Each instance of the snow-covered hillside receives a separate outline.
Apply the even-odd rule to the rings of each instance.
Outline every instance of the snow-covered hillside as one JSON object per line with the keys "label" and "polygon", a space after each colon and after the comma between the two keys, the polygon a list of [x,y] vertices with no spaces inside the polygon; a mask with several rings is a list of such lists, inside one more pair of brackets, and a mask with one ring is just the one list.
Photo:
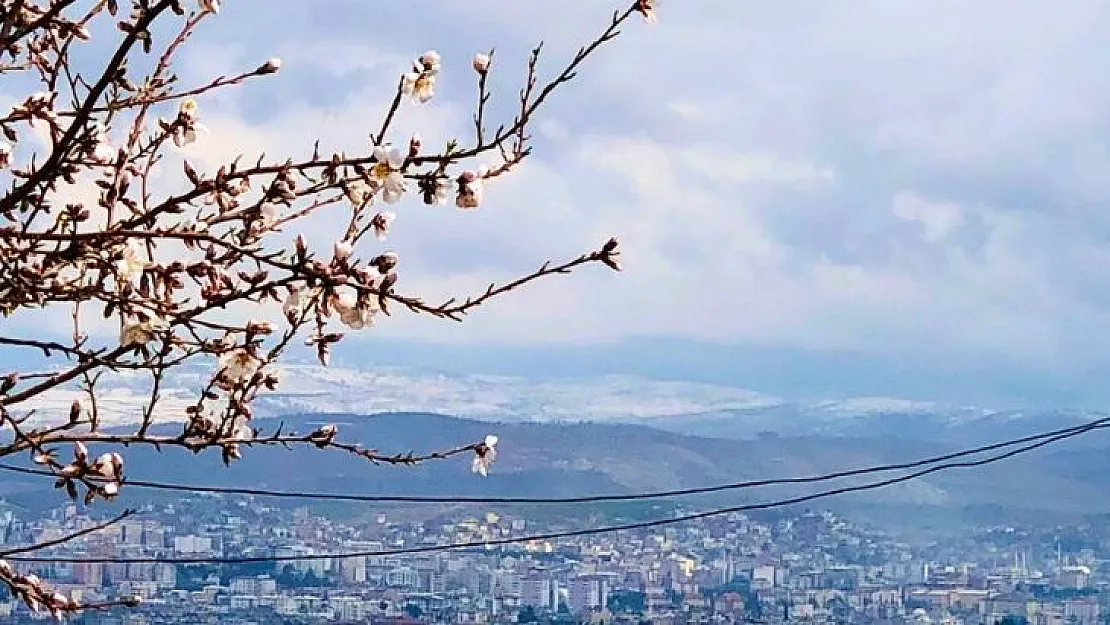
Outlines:
{"label": "snow-covered hillside", "polygon": [[[775,421],[790,420],[792,430],[806,422],[816,430],[827,431],[829,424],[845,423],[895,414],[951,423],[973,421],[993,415],[991,410],[888,398],[843,398],[817,402],[801,402],[774,397],[742,388],[624,376],[540,379],[487,375],[448,375],[432,371],[401,368],[345,368],[293,363],[282,366],[279,390],[263,394],[254,406],[259,417],[296,413],[348,412],[353,413],[402,412],[431,412],[481,419],[505,421],[584,421],[653,423],[680,430],[686,421],[705,418],[747,421],[761,429],[777,430]],[[148,400],[149,376],[138,374],[120,374],[103,379],[99,406],[104,424],[133,423],[140,417]],[[200,367],[183,367],[176,370],[163,387],[156,413],[160,421],[179,420],[211,370]],[[34,408],[41,418],[63,418],[73,400],[86,398],[74,388],[50,392],[22,408]]]}

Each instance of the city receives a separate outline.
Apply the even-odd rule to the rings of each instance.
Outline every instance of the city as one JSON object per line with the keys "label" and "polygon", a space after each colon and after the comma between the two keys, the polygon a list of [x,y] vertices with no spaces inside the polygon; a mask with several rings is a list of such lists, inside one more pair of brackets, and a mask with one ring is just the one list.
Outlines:
{"label": "city", "polygon": [[[278,508],[257,500],[213,495],[143,508],[140,514],[36,556],[78,559],[147,559],[136,563],[13,563],[21,573],[33,573],[85,603],[133,595],[143,600],[138,608],[86,613],[72,618],[84,623],[271,623],[352,622],[389,623],[911,623],[1013,623],[1094,625],[1103,622],[1110,583],[1110,530],[1105,524],[1044,529],[981,526],[962,539],[910,544],[828,512],[796,511],[749,517],[742,514],[643,530],[476,549],[329,559],[318,554],[389,551],[510,538],[566,528],[568,522],[539,522],[520,515],[451,510],[419,513],[403,508],[341,520],[320,515],[306,507]],[[66,505],[38,518],[24,518],[9,511],[1,518],[5,547],[52,540],[97,523],[75,505]],[[0,616],[15,624],[44,618],[10,599],[0,604]],[[176,564],[157,560],[220,558],[259,559],[235,564]]]}
{"label": "city", "polygon": [[98,625],[713,625],[1110,625],[1110,56],[1107,0],[881,0],[846,2],[739,0],[580,0],[373,2],[358,0],[0,0],[0,623]]}

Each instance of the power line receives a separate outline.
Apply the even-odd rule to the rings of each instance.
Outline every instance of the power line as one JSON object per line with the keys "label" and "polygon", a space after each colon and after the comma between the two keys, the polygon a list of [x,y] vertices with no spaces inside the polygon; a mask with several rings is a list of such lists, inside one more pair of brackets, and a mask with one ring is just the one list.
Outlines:
{"label": "power line", "polygon": [[230,564],[337,559],[405,555],[473,548],[483,548],[520,543],[578,537],[666,526],[746,511],[762,510],[794,505],[832,496],[881,488],[945,470],[983,466],[1022,454],[1050,444],[1095,430],[1110,427],[1110,418],[1104,418],[1054,436],[999,454],[978,460],[944,463],[904,475],[866,484],[842,487],[801,496],[761,503],[741,505],[662,519],[516,537],[438,545],[430,545],[387,550],[280,556],[209,557],[193,558],[169,557],[98,557],[84,558],[36,556],[17,556],[8,559],[15,561],[67,563],[128,563],[205,564]]}
{"label": "power line", "polygon": [[[222,494],[312,500],[363,502],[462,504],[466,503],[497,504],[569,504],[647,500],[705,494],[767,486],[816,483],[869,474],[912,469],[1045,439],[1081,430],[1086,432],[1090,426],[1110,423],[1110,416],[1083,424],[989,444],[978,447],[908,462],[872,466],[811,476],[743,481],[703,487],[634,493],[565,497],[423,496],[415,495],[367,495],[273,490],[269,489],[207,486],[127,479],[123,484],[129,487],[181,492]],[[0,464],[0,470],[37,476],[58,477],[56,473],[44,470]]]}

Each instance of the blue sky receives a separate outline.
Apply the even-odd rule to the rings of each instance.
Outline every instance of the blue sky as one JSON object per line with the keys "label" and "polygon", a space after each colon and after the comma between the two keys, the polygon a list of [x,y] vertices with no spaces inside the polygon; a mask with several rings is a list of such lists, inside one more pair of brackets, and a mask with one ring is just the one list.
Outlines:
{"label": "blue sky", "polygon": [[[1105,405],[1110,287],[1110,48],[1105,45],[1110,6],[1103,2],[857,0],[853,2],[699,0],[661,2],[659,25],[633,24],[558,95],[536,125],[536,153],[524,168],[488,189],[486,206],[472,214],[402,203],[389,245],[403,256],[401,287],[438,296],[476,291],[551,258],[569,257],[618,234],[627,271],[619,277],[599,268],[555,279],[498,302],[459,325],[408,317],[388,320],[346,349],[349,359],[404,359],[433,344],[450,343],[455,363],[499,361],[510,370],[521,350],[555,360],[573,352],[582,371],[613,358],[610,368],[642,368],[644,359],[673,349],[678,376],[706,376],[763,390],[834,387],[848,394],[889,394],[960,400]],[[403,108],[399,130],[419,129],[428,144],[467,132],[474,90],[470,56],[495,46],[496,115],[508,116],[529,46],[545,40],[548,73],[598,30],[617,2],[564,0],[372,3],[360,0],[229,2],[198,34],[180,68],[185,82],[254,66],[272,55],[284,58],[283,71],[269,79],[201,101],[203,119],[215,131],[194,157],[212,163],[234,152],[306,153],[317,134],[326,146],[363,150],[400,71],[425,48],[436,48],[445,59],[437,97],[428,106]],[[310,231],[323,245],[330,234],[314,224]]]}

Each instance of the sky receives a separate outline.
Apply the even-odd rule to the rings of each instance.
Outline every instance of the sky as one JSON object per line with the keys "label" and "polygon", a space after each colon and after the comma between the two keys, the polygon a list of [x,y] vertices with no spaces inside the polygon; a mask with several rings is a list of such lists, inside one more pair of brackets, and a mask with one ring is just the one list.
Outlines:
{"label": "sky", "polygon": [[[490,304],[460,324],[402,315],[386,320],[340,352],[348,360],[412,361],[558,374],[619,370],[720,381],[770,392],[876,394],[975,402],[1100,406],[1110,404],[1101,383],[1110,367],[1110,159],[1106,140],[1110,126],[1110,5],[1096,0],[1048,3],[1031,0],[860,0],[835,4],[797,0],[663,0],[656,25],[634,21],[543,108],[534,127],[535,153],[521,169],[489,186],[485,205],[472,213],[402,202],[388,246],[402,255],[399,290],[437,298],[472,293],[530,270],[545,260],[571,258],[615,235],[621,239],[624,273],[593,267],[543,282]],[[308,154],[316,136],[326,149],[366,150],[400,72],[426,48],[443,54],[443,75],[432,103],[402,106],[394,140],[401,144],[415,128],[429,146],[469,133],[475,92],[471,55],[495,46],[493,118],[508,120],[530,46],[545,41],[542,71],[549,75],[598,32],[621,3],[604,0],[559,0],[378,3],[353,0],[228,2],[189,44],[178,68],[185,84],[255,66],[273,55],[285,61],[278,75],[200,100],[201,117],[213,132],[191,149],[190,159],[211,166],[236,153]],[[325,222],[306,225],[314,241],[326,246],[332,236]]]}

